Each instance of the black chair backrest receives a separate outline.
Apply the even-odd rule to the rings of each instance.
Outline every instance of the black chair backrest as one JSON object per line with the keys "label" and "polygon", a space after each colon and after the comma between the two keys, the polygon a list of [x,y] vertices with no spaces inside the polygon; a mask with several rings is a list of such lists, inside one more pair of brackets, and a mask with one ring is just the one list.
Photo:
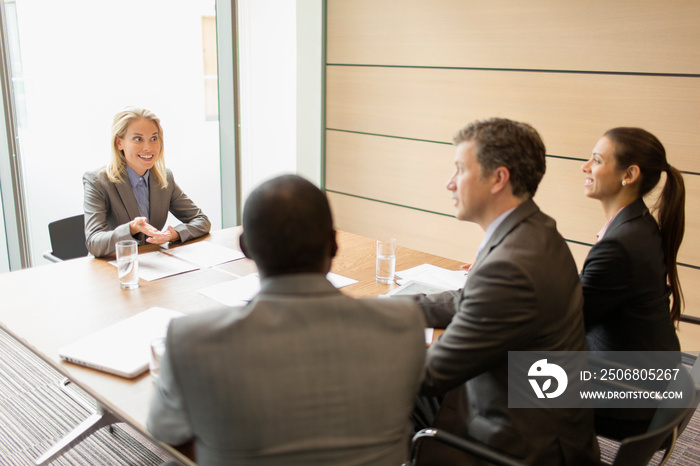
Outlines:
{"label": "black chair backrest", "polygon": [[86,242],[84,226],[84,214],[74,216],[51,222],[48,226],[53,255],[63,260],[87,256],[88,252],[86,246]]}
{"label": "black chair backrest", "polygon": [[664,400],[658,407],[646,433],[637,436],[624,439],[621,443],[613,465],[647,465],[657,450],[666,449],[665,458],[669,456],[673,448],[676,438],[680,433],[682,424],[690,413],[691,415],[697,405],[697,399],[694,382],[689,372],[684,366],[680,364],[678,378],[669,385],[668,390],[681,391],[685,394],[692,394],[693,400],[684,402],[683,407],[678,407],[676,402]]}

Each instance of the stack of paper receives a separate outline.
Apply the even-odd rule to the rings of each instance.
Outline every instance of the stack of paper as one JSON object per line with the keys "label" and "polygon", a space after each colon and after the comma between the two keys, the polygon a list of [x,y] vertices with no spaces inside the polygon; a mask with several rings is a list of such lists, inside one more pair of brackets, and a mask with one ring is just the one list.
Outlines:
{"label": "stack of paper", "polygon": [[195,264],[200,268],[206,268],[240,259],[245,257],[243,253],[237,250],[222,246],[210,242],[200,241],[202,242],[193,243],[162,251],[167,254]]}
{"label": "stack of paper", "polygon": [[409,281],[419,282],[439,288],[443,290],[455,290],[463,287],[467,277],[466,271],[462,270],[454,271],[428,264],[424,264],[405,270],[396,272],[397,279],[398,284],[402,285]]}

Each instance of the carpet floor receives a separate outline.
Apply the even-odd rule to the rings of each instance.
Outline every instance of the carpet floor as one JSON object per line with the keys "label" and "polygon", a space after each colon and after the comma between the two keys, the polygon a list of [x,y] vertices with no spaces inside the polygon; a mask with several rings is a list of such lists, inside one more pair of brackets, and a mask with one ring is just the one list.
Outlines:
{"label": "carpet floor", "polygon": [[[59,388],[63,376],[6,333],[0,330],[0,465],[33,465],[36,459],[91,414]],[[51,465],[127,465],[142,466],[157,465],[173,459],[168,453],[127,425],[119,422],[110,433],[109,428],[103,428],[54,461]],[[72,385],[76,393],[94,406],[94,400]]]}

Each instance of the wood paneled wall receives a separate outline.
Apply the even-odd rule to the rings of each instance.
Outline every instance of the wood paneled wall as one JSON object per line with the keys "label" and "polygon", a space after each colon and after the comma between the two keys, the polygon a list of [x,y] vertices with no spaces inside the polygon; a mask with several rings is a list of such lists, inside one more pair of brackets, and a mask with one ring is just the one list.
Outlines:
{"label": "wood paneled wall", "polygon": [[[543,210],[554,218],[580,266],[605,219],[599,203],[584,196],[581,166],[602,134],[614,126],[640,126],[654,133],[665,145],[670,163],[683,172],[687,190],[685,238],[679,256],[688,315],[700,316],[700,27],[700,2],[639,0],[568,2],[537,0],[519,4],[503,0],[484,2],[458,0],[327,0],[325,187],[333,205],[338,228],[372,237],[393,236],[403,245],[470,263],[483,234],[478,226],[457,221],[445,185],[453,170],[452,134],[472,120],[497,116],[528,122],[540,132],[547,148],[547,171],[535,199]],[[680,333],[684,350],[700,350],[700,326],[682,325]]]}

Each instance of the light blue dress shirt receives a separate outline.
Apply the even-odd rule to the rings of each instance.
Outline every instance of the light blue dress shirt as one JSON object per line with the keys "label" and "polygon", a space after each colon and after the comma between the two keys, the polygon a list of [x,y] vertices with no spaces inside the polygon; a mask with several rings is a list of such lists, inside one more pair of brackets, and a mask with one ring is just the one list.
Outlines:
{"label": "light blue dress shirt", "polygon": [[507,217],[511,213],[515,210],[515,206],[514,208],[509,209],[503,213],[492,222],[486,229],[485,234],[477,250],[476,254],[477,258],[478,256],[486,245],[497,228]]}
{"label": "light blue dress shirt", "polygon": [[127,166],[127,174],[134,193],[136,198],[140,214],[143,217],[149,218],[150,208],[150,201],[149,180],[150,170],[146,171],[143,176],[139,176],[134,170]]}

